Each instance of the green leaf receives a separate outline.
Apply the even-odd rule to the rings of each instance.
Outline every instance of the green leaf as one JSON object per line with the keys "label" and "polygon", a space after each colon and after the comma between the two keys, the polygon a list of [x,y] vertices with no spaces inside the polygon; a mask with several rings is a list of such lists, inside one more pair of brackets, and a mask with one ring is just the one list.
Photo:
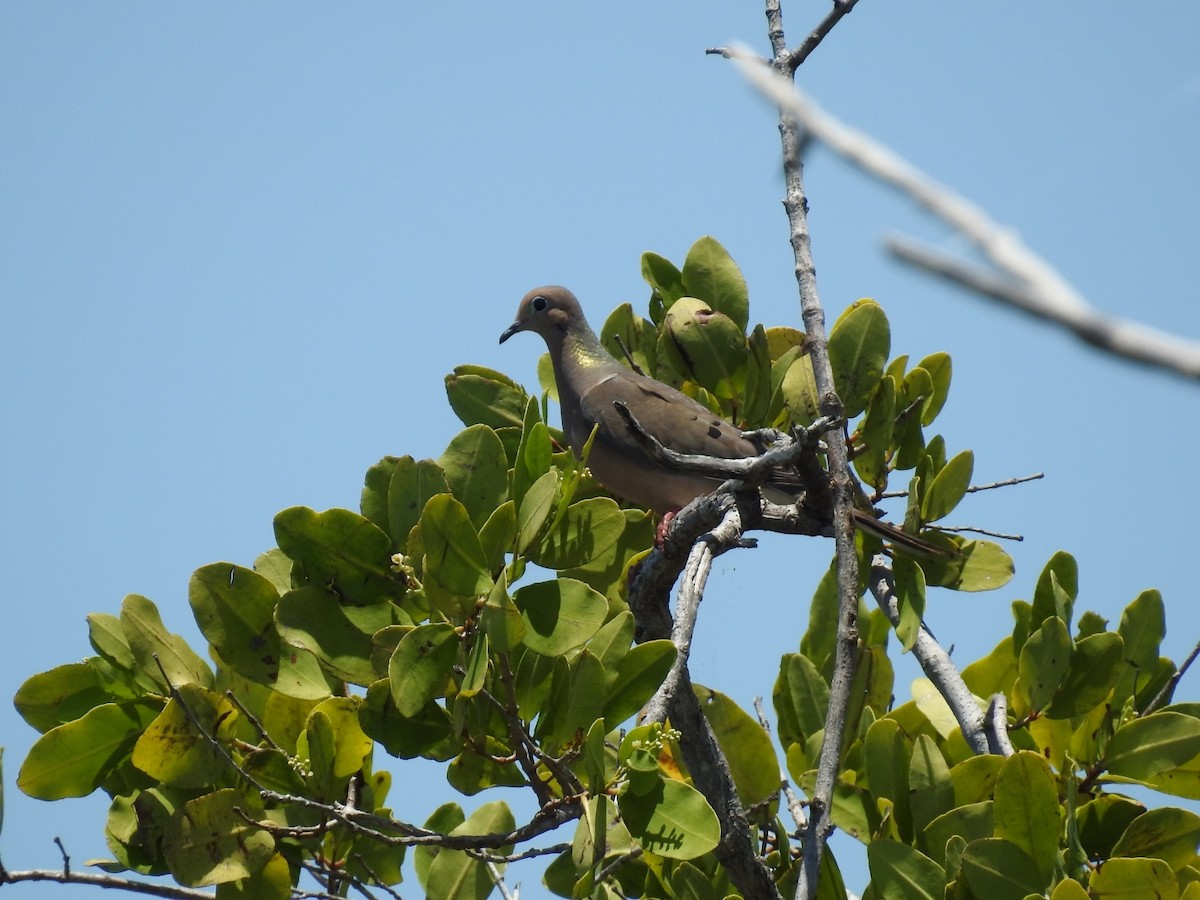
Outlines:
{"label": "green leaf", "polygon": [[985,897],[989,900],[1023,900],[1029,894],[1041,895],[1047,885],[1041,878],[1034,863],[1020,847],[1007,840],[995,838],[973,842],[968,845],[962,856],[962,871],[975,897]]}
{"label": "green leaf", "polygon": [[721,830],[719,820],[700,792],[681,781],[660,778],[652,790],[639,794],[629,790],[618,796],[617,801],[623,820],[631,835],[647,852],[673,859],[695,859],[712,851],[720,841]]}
{"label": "green leaf", "polygon": [[250,877],[263,868],[274,855],[275,843],[270,834],[246,822],[235,810],[246,802],[238,790],[226,788],[186,802],[181,814],[174,817],[163,842],[163,850],[175,878],[182,884],[194,887],[213,885]]}
{"label": "green leaf", "polygon": [[[472,796],[492,787],[521,787],[528,783],[511,757],[508,748],[490,736],[484,739],[483,752],[472,747],[459,754],[447,767],[446,780],[454,789],[467,796]],[[497,760],[510,756],[510,761],[501,763]]]}
{"label": "green leaf", "polygon": [[377,677],[371,661],[372,637],[354,625],[333,593],[319,587],[306,587],[288,592],[279,602],[275,617],[280,632],[287,644],[311,652],[331,674],[338,679],[362,686],[370,685]]}
{"label": "green leaf", "polygon": [[380,743],[393,756],[408,759],[424,754],[440,759],[454,755],[454,750],[444,756],[432,752],[451,734],[451,718],[441,705],[431,700],[411,717],[402,716],[391,701],[390,682],[385,679],[372,684],[359,711],[359,720],[364,733]]}
{"label": "green leaf", "polygon": [[1106,764],[1109,773],[1134,779],[1142,780],[1159,775],[1184,764],[1200,753],[1200,720],[1178,712],[1162,711],[1129,722],[1116,730],[1107,747]]}
{"label": "green leaf", "polygon": [[237,715],[234,705],[224,696],[192,684],[183,684],[178,690],[186,708],[173,697],[135,743],[131,758],[132,764],[157,782],[181,788],[201,788],[216,783],[222,775],[232,771],[226,758],[196,728],[192,721],[197,720],[209,736],[216,738],[222,726],[229,727]]}
{"label": "green leaf", "polygon": [[[399,461],[397,457],[387,455],[368,469],[364,478],[364,484],[360,497],[360,511],[362,515],[384,531],[389,531],[388,502],[389,489],[392,476]],[[290,561],[288,559],[289,583],[276,585],[282,594],[290,588]]]}
{"label": "green leaf", "polygon": [[1118,631],[1124,643],[1124,658],[1128,664],[1123,671],[1114,692],[1113,702],[1118,705],[1134,695],[1135,691],[1140,691],[1158,669],[1161,643],[1166,634],[1164,606],[1160,592],[1156,590],[1146,590],[1132,601],[1122,613]]}
{"label": "green leaf", "polygon": [[972,692],[980,697],[987,697],[998,692],[1009,693],[1018,675],[1018,662],[1013,650],[1014,644],[1011,636],[1005,636],[988,655],[966,666],[962,672],[963,679]]}
{"label": "green leaf", "polygon": [[[464,851],[441,849],[428,865],[426,877],[422,881],[426,896],[451,900],[486,897],[494,888],[494,880],[484,862],[470,857]],[[451,835],[473,835],[511,832],[515,827],[515,820],[507,805],[500,800],[480,806],[465,822],[451,830]],[[492,851],[500,854],[509,853],[511,844]],[[496,863],[496,869],[502,873],[506,864]]]}
{"label": "green leaf", "polygon": [[627,363],[626,350],[643,374],[653,377],[656,367],[657,330],[652,322],[635,314],[630,303],[625,303],[615,309],[609,316],[600,333],[600,341],[614,358]]}
{"label": "green leaf", "polygon": [[867,846],[868,863],[872,879],[871,885],[877,897],[898,900],[941,900],[945,895],[946,872],[937,863],[917,850],[901,842],[888,839],[877,839]]}
{"label": "green leaf", "polygon": [[779,736],[781,744],[785,747],[792,743],[803,742],[824,727],[829,698],[829,686],[811,661],[801,654],[792,653],[781,657],[780,672],[773,690],[772,698],[779,721]]}
{"label": "green leaf", "polygon": [[438,462],[445,474],[446,480],[452,493],[468,511],[472,524],[479,529],[508,495],[508,466],[506,454],[499,438],[494,430],[484,425],[474,425],[461,432],[452,439]]}
{"label": "green leaf", "polygon": [[368,520],[348,510],[335,508],[318,513],[309,508],[299,506],[283,510],[275,516],[274,529],[279,547],[301,566],[306,583],[330,587],[349,603],[366,605],[402,598],[404,586],[394,578],[390,569],[391,543],[389,536]]}
{"label": "green leaf", "polygon": [[361,729],[359,712],[362,700],[357,697],[330,697],[316,706],[310,713],[307,724],[310,729],[318,717],[329,723],[333,740],[333,753],[326,761],[329,774],[338,779],[344,779],[360,771],[373,746],[372,739]]}
{"label": "green leaf", "polygon": [[[216,891],[216,900],[288,900],[292,895],[292,882],[289,864],[282,854],[276,852],[262,868],[247,878],[219,884]],[[377,855],[371,859],[374,873],[382,873],[388,871],[383,868],[383,863]],[[369,876],[361,867],[351,863],[350,870],[365,882]],[[395,851],[388,847],[390,855],[395,856]],[[369,850],[362,854],[355,855],[369,855]],[[385,874],[380,874],[379,878],[386,878]]]}
{"label": "green leaf", "polygon": [[947,845],[952,838],[957,837],[967,844],[992,837],[994,832],[993,803],[991,799],[957,806],[934,819],[926,826],[924,838],[931,855],[938,863],[953,871],[958,867],[949,865],[947,857]]}
{"label": "green leaf", "polygon": [[705,717],[729,763],[730,771],[743,806],[749,808],[769,798],[779,790],[781,781],[776,753],[769,735],[759,723],[725,694],[694,684],[693,689],[701,704]]}
{"label": "green leaf", "polygon": [[994,810],[995,836],[1009,841],[1029,854],[1044,885],[1050,882],[1059,848],[1060,820],[1060,805],[1055,778],[1046,760],[1037,753],[1022,751],[1006,759],[996,780]]}
{"label": "green leaf", "polygon": [[527,491],[517,509],[516,528],[516,553],[526,553],[540,534],[555,507],[561,476],[556,468],[552,468],[534,481]]}
{"label": "green leaf", "polygon": [[1174,807],[1163,807],[1148,811],[1131,822],[1111,852],[1113,857],[1140,857],[1160,859],[1167,863],[1174,872],[1178,872],[1195,859],[1200,841],[1200,816],[1190,811]]}
{"label": "green leaf", "polygon": [[832,671],[833,659],[835,652],[838,617],[838,590],[836,564],[836,559],[821,577],[812,599],[807,619],[808,624],[800,643],[800,652],[816,664],[819,670],[828,676]]}
{"label": "green leaf", "polygon": [[659,339],[659,345],[672,366],[686,379],[705,388],[718,397],[727,400],[740,395],[745,385],[747,356],[746,340],[742,329],[730,318],[710,308],[707,302],[686,296],[675,303],[667,313]]}
{"label": "green leaf", "polygon": [[[615,664],[616,677],[608,688],[603,715],[610,729],[616,727],[638,711],[650,699],[661,684],[675,662],[677,651],[672,641],[664,639],[644,642],[630,649]],[[609,664],[607,657],[600,657],[607,670]]]}
{"label": "green leaf", "polygon": [[1068,672],[1053,700],[1044,713],[1050,718],[1073,718],[1086,713],[1107,700],[1123,669],[1123,641],[1118,633],[1102,632],[1078,641],[1071,656]]}
{"label": "green leaf", "polygon": [[493,583],[479,537],[464,506],[450,494],[438,494],[429,499],[421,516],[421,531],[425,544],[424,569],[427,580],[431,580],[451,594],[467,598],[476,598],[489,594]]}
{"label": "green leaf", "polygon": [[1126,797],[1105,793],[1080,806],[1075,813],[1076,826],[1080,842],[1089,859],[1106,859],[1113,855],[1113,848],[1132,822],[1147,811],[1145,806]]}
{"label": "green leaf", "polygon": [[779,360],[772,368],[772,380],[774,384],[777,369],[783,370],[779,385],[783,403],[796,424],[805,425],[811,424],[819,416],[821,408],[811,359],[807,354],[793,357],[790,362],[785,363],[788,359],[789,354]]}
{"label": "green leaf", "polygon": [[86,663],[75,663],[60,666],[32,676],[23,683],[13,699],[18,712],[29,725],[43,733],[61,724],[77,719],[93,708],[112,699],[102,687],[94,669]]}
{"label": "green leaf", "polygon": [[107,703],[96,707],[80,718],[56,727],[42,735],[31,748],[18,774],[17,786],[29,796],[45,800],[85,796],[95,790],[128,755],[137,737],[152,716],[132,706]]}
{"label": "green leaf", "polygon": [[223,661],[247,678],[262,684],[271,685],[278,679],[281,642],[274,625],[273,615],[279,596],[275,587],[268,579],[254,571],[229,563],[215,563],[196,570],[189,581],[188,600],[199,628]]}
{"label": "green leaf", "polygon": [[748,291],[744,277],[728,252],[720,243],[710,236],[704,236],[695,242],[688,252],[681,273],[682,286],[686,294],[705,301],[715,310],[732,320],[739,332],[744,332],[748,324],[749,312]]}
{"label": "green leaf", "polygon": [[909,557],[897,556],[893,561],[893,567],[899,616],[896,632],[901,641],[903,651],[907,652],[912,649],[919,635],[925,611],[926,587],[924,572],[916,562]]}
{"label": "green leaf", "polygon": [[445,623],[435,623],[416,627],[401,639],[389,662],[389,678],[393,700],[401,716],[414,717],[432,699],[443,696],[454,663],[457,657],[459,638],[453,626]]}
{"label": "green leaf", "polygon": [[836,390],[845,408],[845,417],[851,418],[860,414],[866,407],[872,393],[882,377],[890,350],[890,326],[882,309],[875,301],[863,298],[857,301],[840,315],[829,334],[828,349]]}
{"label": "green leaf", "polygon": [[1064,621],[1069,628],[1071,623],[1074,601],[1078,593],[1078,566],[1074,557],[1060,550],[1048,562],[1041,573],[1036,587],[1033,602],[1032,621],[1041,622],[1047,617],[1056,615]]}
{"label": "green leaf", "polygon": [[853,460],[855,470],[866,486],[880,491],[886,486],[888,473],[887,459],[891,449],[891,440],[895,415],[896,385],[892,378],[884,376],[872,396],[859,432],[859,451]]}
{"label": "green leaf", "polygon": [[923,500],[921,516],[925,522],[937,521],[953,510],[965,495],[973,473],[973,451],[965,450],[953,457],[937,474],[928,486]]}
{"label": "green leaf", "polygon": [[479,366],[457,366],[453,373],[445,377],[445,387],[451,408],[466,426],[481,424],[494,428],[509,426],[521,427],[527,396],[523,388],[507,376],[499,372]]}
{"label": "green leaf", "polygon": [[954,789],[947,763],[935,741],[929,735],[919,735],[915,741],[910,763],[908,778],[913,828],[918,837],[918,849],[924,848],[928,851],[924,838],[924,832],[929,823],[954,807]]}
{"label": "green leaf", "polygon": [[516,592],[514,599],[527,629],[523,642],[528,648],[544,656],[562,656],[591,638],[603,623],[607,613],[608,605],[604,597],[584,583],[566,578],[526,585]]}
{"label": "green leaf", "polygon": [[625,514],[615,501],[607,497],[595,497],[572,503],[550,531],[543,535],[540,544],[528,550],[530,560],[547,569],[561,570],[583,566],[595,559],[609,554],[619,541],[626,524]]}
{"label": "green leaf", "polygon": [[747,362],[746,385],[743,397],[742,419],[749,428],[767,425],[771,398],[771,361],[765,328],[760,324],[755,326],[747,341]]}
{"label": "green leaf", "polygon": [[993,797],[997,777],[1006,758],[997,755],[990,754],[970,757],[954,765],[951,769],[950,773],[954,788],[955,804],[962,805],[979,802]]}
{"label": "green leaf", "polygon": [[123,600],[120,620],[130,648],[138,666],[157,684],[162,684],[160,665],[175,688],[186,683],[193,683],[212,688],[213,680],[211,671],[207,665],[187,644],[182,637],[167,632],[155,605],[148,598],[130,594]]}
{"label": "green leaf", "polygon": [[1065,622],[1056,616],[1050,616],[1026,641],[1019,658],[1020,678],[1034,710],[1044,710],[1058,690],[1070,666],[1072,645]]}
{"label": "green leaf", "polygon": [[292,579],[293,562],[276,546],[258,556],[254,561],[253,570],[268,580],[275,588],[279,594],[285,593],[293,588]]}
{"label": "green leaf", "polygon": [[[658,296],[663,307],[667,308],[686,293],[681,274],[676,266],[664,257],[652,252],[644,252],[641,259],[641,272],[644,279]],[[662,317],[656,317],[655,321],[660,322]]]}
{"label": "green leaf", "polygon": [[1089,896],[1095,900],[1127,900],[1131,898],[1153,898],[1157,900],[1174,900],[1179,897],[1178,883],[1174,874],[1166,863],[1158,859],[1144,859],[1114,858],[1108,860],[1092,874],[1088,887]]}
{"label": "green leaf", "polygon": [[429,459],[416,461],[409,455],[397,460],[390,479],[387,496],[388,532],[394,544],[403,552],[407,552],[407,541],[409,533],[419,520],[421,513],[429,499],[438,494],[451,492],[445,474],[437,463]]}
{"label": "green leaf", "polygon": [[547,473],[552,465],[553,453],[548,427],[540,418],[540,408],[536,397],[530,397],[527,406],[519,444],[513,466],[511,497],[515,508],[519,506],[530,486],[539,478]]}
{"label": "green leaf", "polygon": [[928,372],[933,384],[933,393],[930,399],[924,406],[921,421],[924,426],[929,426],[937,417],[944,405],[948,397],[952,373],[952,365],[950,356],[942,351],[930,355],[921,360],[916,367]]}
{"label": "green leaf", "polygon": [[925,573],[928,584],[969,592],[991,590],[1001,588],[1011,580],[1014,570],[1012,558],[995,542],[980,540],[968,540],[960,545],[957,556],[946,559],[921,559],[920,564]]}

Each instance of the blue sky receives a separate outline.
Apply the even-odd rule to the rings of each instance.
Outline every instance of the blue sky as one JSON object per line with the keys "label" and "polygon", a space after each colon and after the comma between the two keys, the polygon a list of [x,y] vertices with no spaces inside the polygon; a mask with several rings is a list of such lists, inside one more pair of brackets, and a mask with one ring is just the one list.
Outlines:
{"label": "blue sky", "polygon": [[[721,239],[745,270],[754,321],[799,324],[773,113],[723,60],[702,55],[704,47],[736,40],[766,48],[759,3],[546,4],[131,4],[0,4],[0,373],[5,401],[0,560],[6,573],[5,626],[0,632],[0,694],[11,696],[27,675],[89,655],[84,615],[117,609],[126,592],[151,596],[173,630],[198,638],[185,601],[189,573],[217,559],[247,564],[272,542],[272,515],[291,505],[356,507],[364,470],[385,453],[435,457],[459,428],[443,398],[442,376],[459,363],[489,364],[534,385],[535,339],[496,344],[525,289],[548,281],[572,285],[597,323],[620,301],[645,309],[638,255],[649,249],[678,260],[701,234]],[[863,1],[801,70],[801,81],[821,104],[992,211],[1104,310],[1200,339],[1196,257],[1200,129],[1200,7],[1177,1],[1137,17],[1115,0],[1030,5]],[[893,353],[950,352],[955,386],[940,423],[951,451],[973,447],[980,482],[1045,470],[1046,481],[969,498],[958,521],[1022,534],[1014,583],[994,594],[932,596],[928,621],[961,662],[979,657],[1011,628],[1010,601],[1028,596],[1046,558],[1064,548],[1081,561],[1081,604],[1113,619],[1142,588],[1160,587],[1168,605],[1167,655],[1180,660],[1197,640],[1195,578],[1199,385],[1110,360],[1033,322],[920,277],[883,257],[878,237],[898,229],[956,248],[954,238],[819,148],[806,170],[819,286],[831,318],[859,295],[878,298],[893,323]],[[797,647],[811,591],[831,554],[824,541],[768,538],[762,549],[722,557],[711,581],[693,651],[694,678],[745,703],[770,692],[780,654]],[[44,805],[15,791],[14,776],[35,735],[5,703],[0,709],[7,806],[0,850],[9,869],[59,865],[53,837],[61,834],[75,862],[104,855],[102,799]],[[398,815],[418,820],[452,794],[398,768]],[[784,11],[794,45],[825,6],[790,2]],[[859,891],[867,881],[861,858],[846,850],[847,883]],[[517,874],[526,896],[538,895],[538,868]],[[46,896],[47,888],[17,887],[7,897]],[[900,665],[901,700],[916,669]],[[1198,697],[1193,675],[1178,696]]]}

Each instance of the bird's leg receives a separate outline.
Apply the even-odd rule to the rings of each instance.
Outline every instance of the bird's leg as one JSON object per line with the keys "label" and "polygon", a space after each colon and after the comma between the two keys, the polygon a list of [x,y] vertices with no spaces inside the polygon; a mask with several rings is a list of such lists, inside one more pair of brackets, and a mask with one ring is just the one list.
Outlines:
{"label": "bird's leg", "polygon": [[679,512],[679,509],[672,509],[663,514],[656,529],[655,538],[655,547],[661,551],[663,548],[668,531],[673,520]]}

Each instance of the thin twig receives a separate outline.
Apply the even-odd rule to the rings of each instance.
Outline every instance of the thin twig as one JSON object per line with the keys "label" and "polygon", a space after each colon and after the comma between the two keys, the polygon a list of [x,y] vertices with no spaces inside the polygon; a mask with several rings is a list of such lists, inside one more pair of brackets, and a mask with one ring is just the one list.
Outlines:
{"label": "thin twig", "polygon": [[68,873],[54,870],[33,869],[17,871],[7,870],[0,884],[24,882],[52,882],[62,884],[73,884],[90,885],[130,893],[166,898],[170,900],[213,900],[213,894],[202,891],[163,884],[142,882],[107,874],[97,874],[85,872]]}
{"label": "thin twig", "polygon": [[858,0],[834,0],[833,7],[823,20],[813,30],[798,47],[794,48],[787,56],[786,64],[792,73],[805,61],[838,22],[854,8]]}
{"label": "thin twig", "polygon": [[485,860],[485,865],[494,885],[497,887],[503,900],[516,900],[519,893],[515,894],[509,891],[502,874],[495,863],[490,860]]}
{"label": "thin twig", "polygon": [[1184,675],[1200,654],[1200,643],[1197,643],[1189,655],[1143,712],[1142,715],[1147,715],[1170,702],[1177,685]]}
{"label": "thin twig", "polygon": [[938,525],[937,530],[942,532],[963,533],[973,533],[1004,540],[1019,542],[1024,540],[1023,535],[1017,534],[1005,533],[974,526],[948,526]]}

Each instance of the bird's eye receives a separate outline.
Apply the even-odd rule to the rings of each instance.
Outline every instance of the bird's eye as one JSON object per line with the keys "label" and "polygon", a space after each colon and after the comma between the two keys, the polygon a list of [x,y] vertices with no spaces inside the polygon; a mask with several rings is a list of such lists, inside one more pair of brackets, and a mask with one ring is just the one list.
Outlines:
{"label": "bird's eye", "polygon": [[532,299],[531,304],[534,310],[538,312],[542,312],[547,308],[548,302],[544,296],[538,295]]}

